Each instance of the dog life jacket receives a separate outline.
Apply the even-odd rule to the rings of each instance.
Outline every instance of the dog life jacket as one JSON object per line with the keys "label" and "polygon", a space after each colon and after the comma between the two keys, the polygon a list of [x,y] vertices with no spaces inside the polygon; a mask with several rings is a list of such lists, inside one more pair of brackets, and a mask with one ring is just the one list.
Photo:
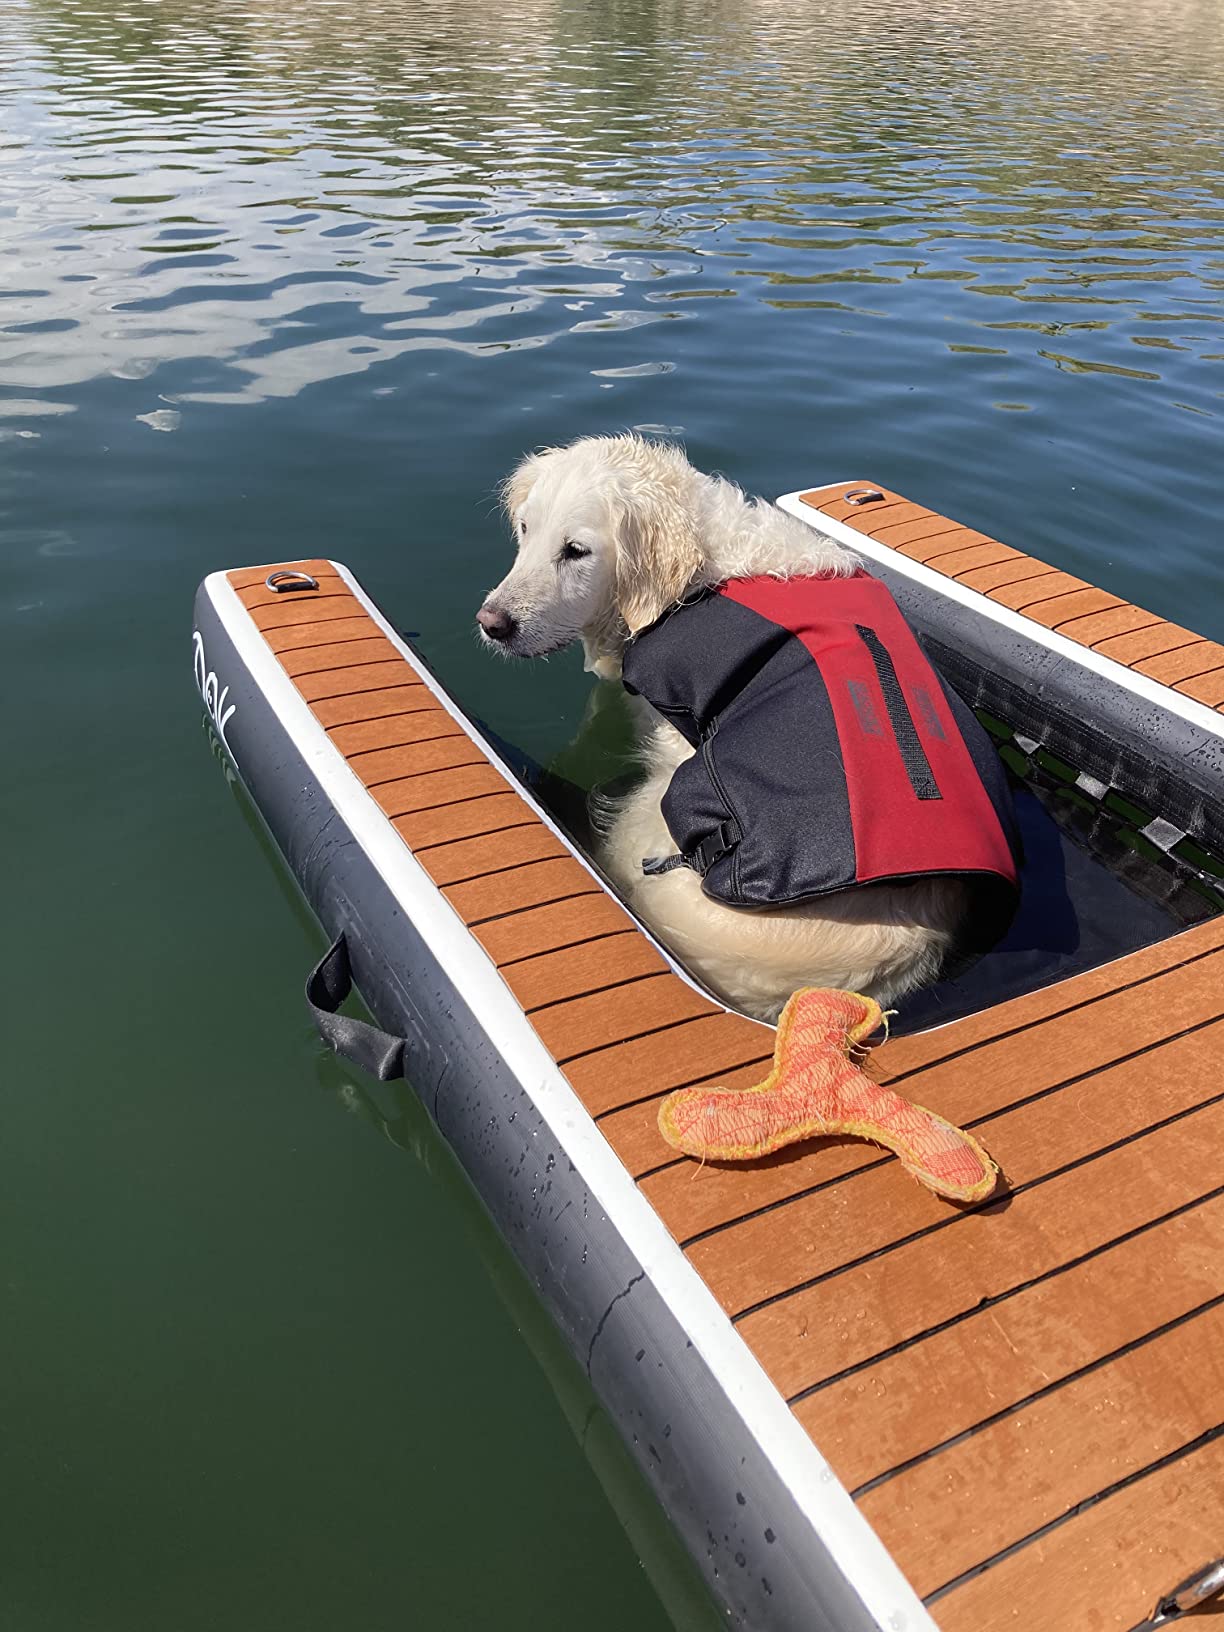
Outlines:
{"label": "dog life jacket", "polygon": [[988,946],[1004,931],[1016,904],[1019,843],[1005,773],[984,730],[963,700],[940,681],[885,585],[861,570],[851,576],[737,579],[673,609],[631,641],[623,658],[626,689],[647,699],[698,751],[677,768],[662,802],[662,814],[680,854],[643,861],[647,874],[686,864],[702,873],[704,893],[734,906],[763,907],[795,903],[862,884],[960,874],[977,881],[974,943]]}

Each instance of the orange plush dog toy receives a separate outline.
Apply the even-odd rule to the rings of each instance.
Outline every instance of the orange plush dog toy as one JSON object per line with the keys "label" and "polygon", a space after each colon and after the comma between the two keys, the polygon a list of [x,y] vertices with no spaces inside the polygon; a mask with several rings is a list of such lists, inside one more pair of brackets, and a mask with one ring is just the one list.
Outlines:
{"label": "orange plush dog toy", "polygon": [[958,1202],[982,1201],[995,1187],[998,1169],[973,1137],[866,1076],[852,1055],[865,1053],[868,1038],[884,1024],[885,1014],[874,1000],[845,991],[804,989],[791,996],[779,1020],[773,1069],[763,1082],[747,1089],[690,1088],[671,1093],[661,1104],[657,1120],[665,1141],[686,1154],[714,1161],[740,1161],[763,1156],[800,1140],[817,1136],[848,1135],[869,1139],[895,1152],[906,1171],[939,1195]]}

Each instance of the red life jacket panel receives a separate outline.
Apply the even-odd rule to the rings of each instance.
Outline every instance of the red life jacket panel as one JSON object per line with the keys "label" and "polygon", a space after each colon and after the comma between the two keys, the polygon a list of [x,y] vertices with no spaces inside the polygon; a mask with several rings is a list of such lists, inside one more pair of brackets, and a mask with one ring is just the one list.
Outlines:
{"label": "red life jacket panel", "polygon": [[624,683],[667,716],[699,751],[676,770],[662,808],[680,855],[661,865],[683,861],[701,871],[706,894],[738,906],[782,905],[873,882],[952,874],[979,881],[993,940],[1007,923],[1016,902],[1019,845],[1006,776],[988,737],[966,704],[940,680],[884,584],[861,570],[850,576],[735,580],[673,609],[629,644],[624,659]]}

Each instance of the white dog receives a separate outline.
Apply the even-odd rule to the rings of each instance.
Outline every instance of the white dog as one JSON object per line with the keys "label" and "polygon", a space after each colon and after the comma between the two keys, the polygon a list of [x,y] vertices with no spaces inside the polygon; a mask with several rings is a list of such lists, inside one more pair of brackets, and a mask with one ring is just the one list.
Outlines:
{"label": "white dog", "polygon": [[[514,568],[486,599],[476,618],[484,641],[510,656],[539,657],[581,640],[589,672],[619,681],[624,644],[688,593],[736,578],[847,574],[859,566],[852,553],[770,504],[746,498],[732,483],[697,472],[678,448],[628,436],[588,438],[526,457],[506,483],[503,496],[519,548]],[[969,892],[955,877],[863,885],[793,906],[762,909],[732,907],[703,894],[701,876],[686,867],[644,877],[642,859],[675,850],[659,805],[675,770],[693,751],[688,742],[641,699],[635,699],[646,779],[607,817],[602,862],[632,909],[692,971],[737,1010],[772,1022],[790,995],[803,985],[852,989],[887,1004],[934,978],[969,910]]]}

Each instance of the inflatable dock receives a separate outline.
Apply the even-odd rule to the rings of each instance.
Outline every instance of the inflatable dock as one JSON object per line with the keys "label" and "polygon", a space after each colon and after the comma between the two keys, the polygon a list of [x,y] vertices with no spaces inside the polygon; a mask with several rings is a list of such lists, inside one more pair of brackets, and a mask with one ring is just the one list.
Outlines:
{"label": "inflatable dock", "polygon": [[[748,1164],[698,1166],[662,1141],[658,1103],[679,1086],[756,1084],[773,1058],[774,1030],[725,1009],[654,943],[543,804],[341,563],[306,559],[215,573],[199,587],[193,637],[194,676],[210,721],[332,944],[307,988],[323,1036],[379,1076],[405,1075],[450,1143],[735,1626],[757,1632],[1131,1632],[1168,1625],[1224,1590],[1224,1029],[1224,647],[866,481],[792,492],[780,506],[856,549],[891,588],[936,663],[991,731],[1030,813],[1026,891],[1038,904],[993,957],[903,1009],[898,1034],[871,1055],[870,1073],[980,1138],[1001,1167],[1002,1185],[985,1205],[958,1208],[916,1186],[893,1157],[860,1141],[813,1141]],[[337,1012],[352,979],[378,1027]]]}

